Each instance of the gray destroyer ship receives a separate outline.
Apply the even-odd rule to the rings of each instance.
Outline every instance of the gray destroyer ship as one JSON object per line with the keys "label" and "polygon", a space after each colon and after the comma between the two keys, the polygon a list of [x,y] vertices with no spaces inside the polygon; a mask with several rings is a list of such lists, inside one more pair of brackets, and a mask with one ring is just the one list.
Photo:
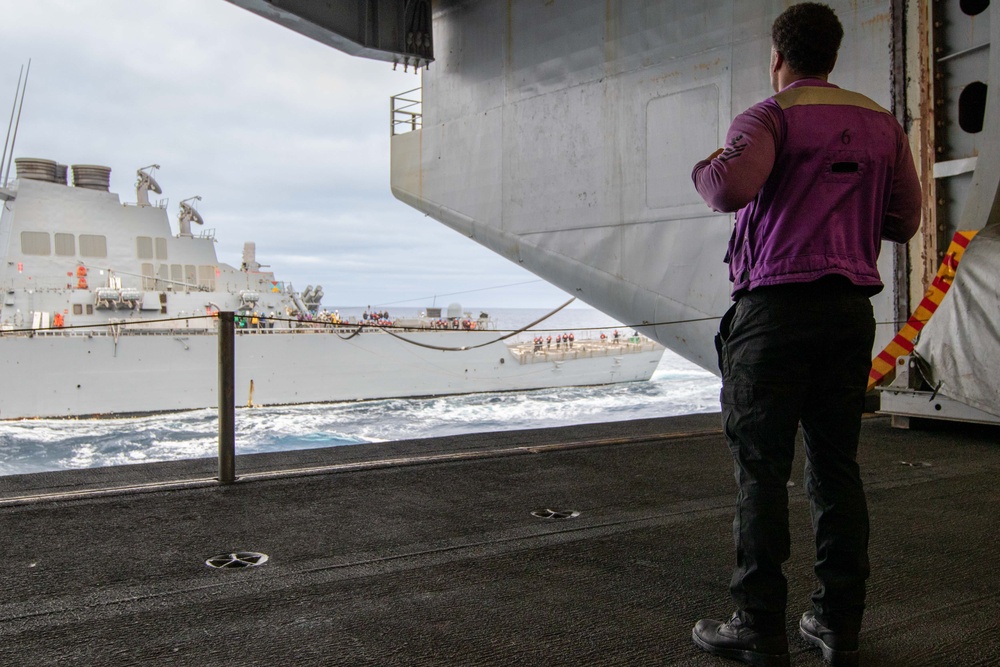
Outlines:
{"label": "gray destroyer ship", "polygon": [[92,165],[64,166],[48,159],[17,159],[17,178],[1,190],[0,244],[6,261],[0,264],[0,374],[0,419],[136,414],[217,406],[218,349],[215,312],[233,311],[242,323],[236,342],[236,405],[273,405],[519,390],[649,380],[665,348],[643,337],[575,340],[573,346],[507,343],[488,316],[473,317],[455,303],[445,312],[386,323],[311,319],[323,295],[320,287],[298,293],[257,262],[255,244],[245,244],[240,268],[218,261],[213,231],[195,233],[192,226],[204,224],[191,199],[181,201],[177,233],[173,233],[164,203],[151,203],[149,193],[163,193],[150,166],[137,171],[136,202],[123,204],[110,189],[110,168]]}

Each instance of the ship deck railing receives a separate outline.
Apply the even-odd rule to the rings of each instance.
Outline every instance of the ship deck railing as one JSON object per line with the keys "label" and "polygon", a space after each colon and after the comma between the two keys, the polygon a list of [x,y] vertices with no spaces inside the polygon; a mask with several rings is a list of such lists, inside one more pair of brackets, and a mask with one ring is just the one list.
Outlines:
{"label": "ship deck railing", "polygon": [[[176,320],[177,326],[162,326],[163,322],[122,321],[64,328],[0,328],[0,336],[76,337],[105,336],[142,336],[175,335],[182,333],[217,335],[215,321],[202,318]],[[358,323],[338,323],[303,322],[292,326],[255,326],[239,327],[235,329],[235,335],[329,334],[351,335],[358,331]],[[399,334],[435,332],[452,333],[476,331],[480,333],[490,332],[501,333],[494,328],[463,329],[409,326],[385,327],[374,325],[365,325],[361,327],[362,334]],[[578,341],[576,345],[583,345],[587,341]],[[518,345],[531,347],[530,343]]]}
{"label": "ship deck railing", "polygon": [[422,128],[422,89],[418,87],[390,97],[391,115],[391,136],[407,133]]}
{"label": "ship deck railing", "polygon": [[648,352],[654,352],[662,347],[648,338],[631,337],[617,342],[610,340],[593,340],[587,339],[574,341],[573,345],[562,344],[558,347],[553,346],[537,348],[533,343],[522,343],[515,346],[511,351],[520,364],[528,364],[586,358],[616,356]]}
{"label": "ship deck railing", "polygon": [[[567,343],[537,346],[532,342],[523,342],[512,344],[510,352],[521,365],[584,358],[614,356],[656,351],[660,346],[649,338],[634,336],[617,340],[578,339],[571,346]],[[179,321],[179,327],[157,327],[139,322],[110,323],[92,327],[67,329],[28,329],[0,330],[0,336],[10,336],[52,338],[111,338],[143,336],[218,335],[214,326],[197,326],[197,322],[206,321],[198,319],[192,327],[187,320]],[[357,325],[347,324],[304,323],[300,326],[271,328],[264,326],[235,329],[236,336],[334,334],[346,337],[357,332]],[[421,333],[433,331],[448,332],[464,330],[412,327],[393,329],[392,334]],[[362,327],[362,333],[366,335],[378,334],[389,335],[381,326]]]}

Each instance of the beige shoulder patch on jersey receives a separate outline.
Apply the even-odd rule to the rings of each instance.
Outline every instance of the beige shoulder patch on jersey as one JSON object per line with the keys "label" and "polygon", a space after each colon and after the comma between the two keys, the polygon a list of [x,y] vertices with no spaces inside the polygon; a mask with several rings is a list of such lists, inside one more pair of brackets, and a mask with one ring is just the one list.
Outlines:
{"label": "beige shoulder patch on jersey", "polygon": [[889,112],[869,98],[861,94],[843,89],[811,86],[803,86],[783,91],[773,97],[782,110],[795,106],[814,105],[829,105],[852,106],[868,109],[873,111],[885,113]]}

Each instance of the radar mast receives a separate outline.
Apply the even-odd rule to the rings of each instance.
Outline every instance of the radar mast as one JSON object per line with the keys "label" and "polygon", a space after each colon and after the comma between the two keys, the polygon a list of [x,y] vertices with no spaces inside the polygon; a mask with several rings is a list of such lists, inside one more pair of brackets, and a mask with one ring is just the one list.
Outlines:
{"label": "radar mast", "polygon": [[179,227],[179,237],[192,237],[191,226],[192,221],[200,225],[204,225],[204,220],[198,211],[188,202],[201,200],[200,195],[180,201],[180,212],[178,217]]}
{"label": "radar mast", "polygon": [[153,176],[145,170],[153,170],[161,168],[156,163],[137,170],[136,194],[137,200],[137,204],[142,207],[146,207],[151,205],[148,196],[150,190],[157,194],[162,194],[162,189]]}

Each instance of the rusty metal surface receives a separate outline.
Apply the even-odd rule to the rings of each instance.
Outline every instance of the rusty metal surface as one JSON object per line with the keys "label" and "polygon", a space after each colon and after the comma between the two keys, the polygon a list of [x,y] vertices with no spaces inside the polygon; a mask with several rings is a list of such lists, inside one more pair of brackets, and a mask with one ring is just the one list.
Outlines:
{"label": "rusty metal surface", "polygon": [[[985,224],[988,214],[977,201],[981,191],[983,174],[977,164],[984,160],[990,161],[990,150],[998,146],[996,125],[985,122],[982,131],[970,131],[959,123],[963,92],[994,79],[997,72],[989,46],[991,39],[990,10],[974,15],[967,12],[964,2],[935,2],[930,4],[931,66],[933,74],[932,105],[935,128],[933,154],[935,169],[935,259],[939,261],[955,231],[962,229],[979,229]],[[996,190],[995,182],[989,189]]]}

